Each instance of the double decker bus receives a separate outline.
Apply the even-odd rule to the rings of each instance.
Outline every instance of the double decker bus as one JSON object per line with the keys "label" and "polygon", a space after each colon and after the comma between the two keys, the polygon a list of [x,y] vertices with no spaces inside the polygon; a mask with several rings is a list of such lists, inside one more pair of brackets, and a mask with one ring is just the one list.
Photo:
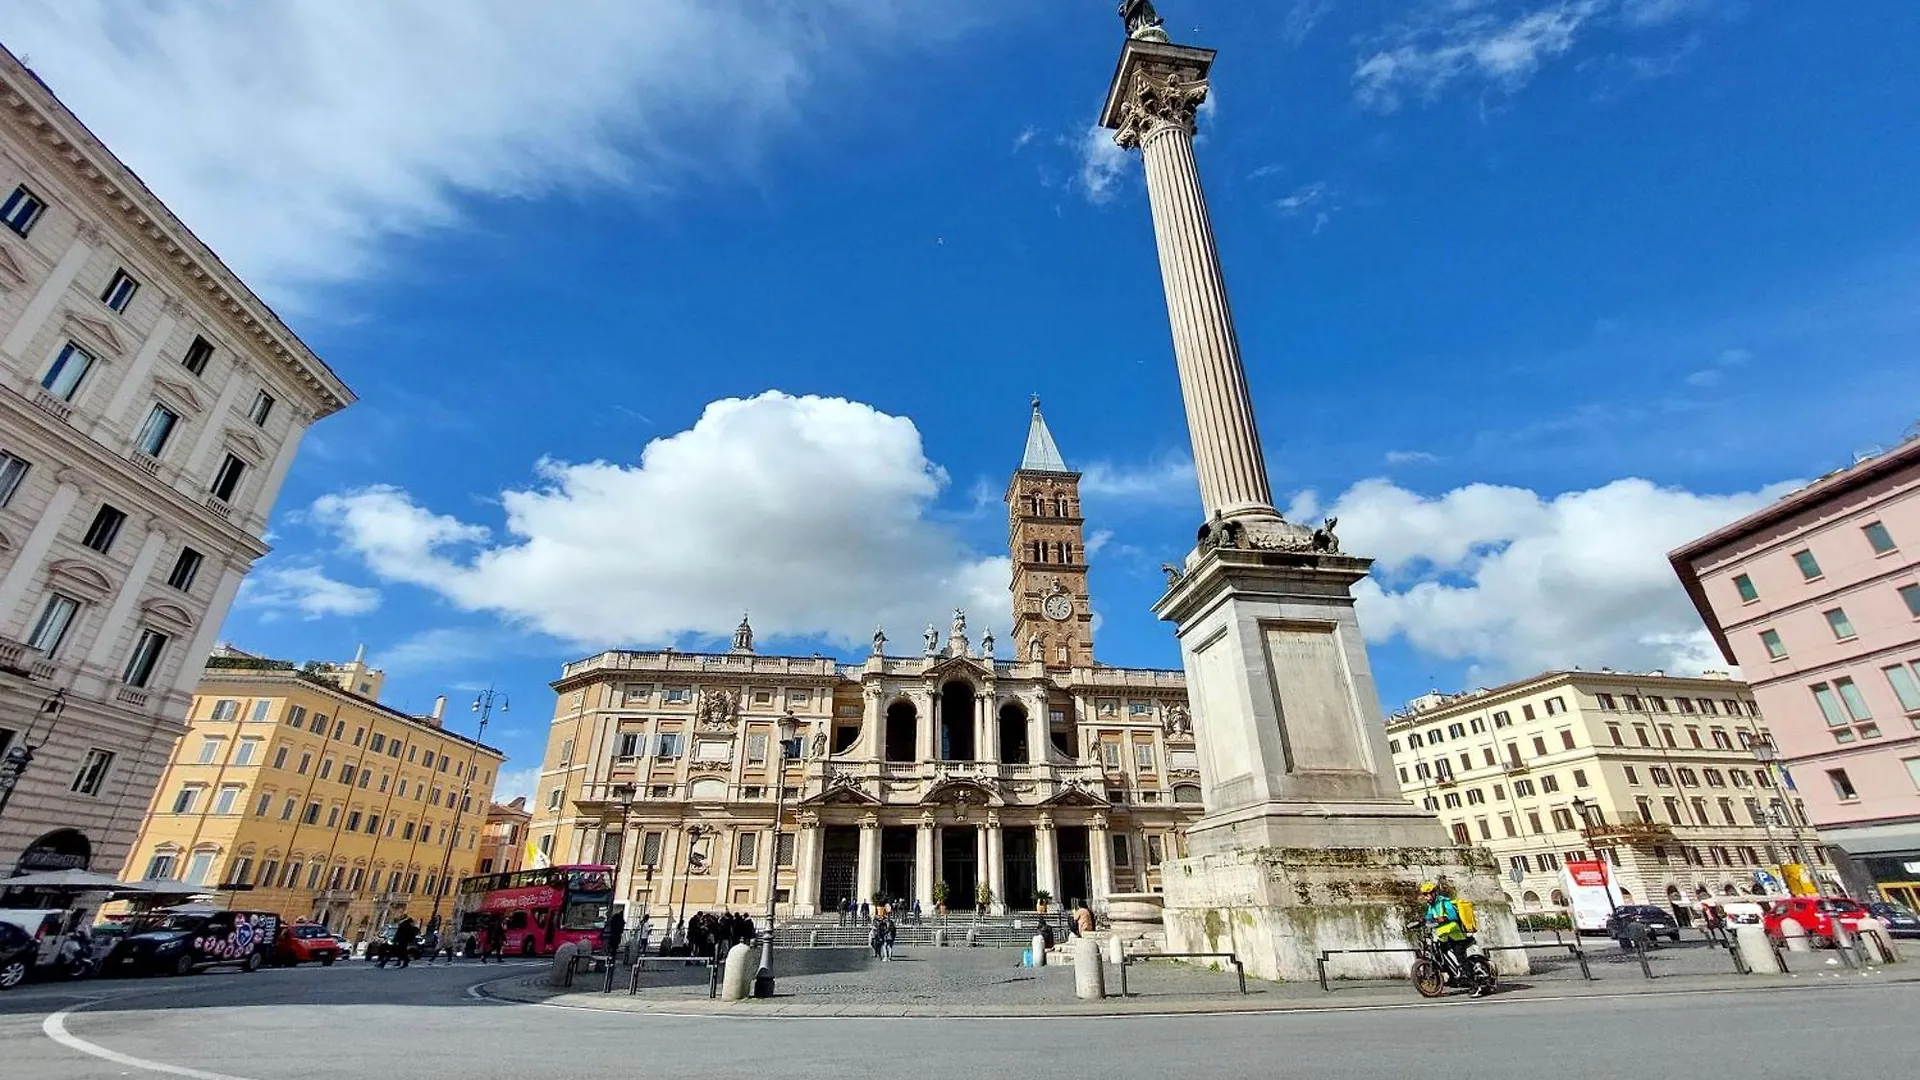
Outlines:
{"label": "double decker bus", "polygon": [[613,867],[603,865],[571,865],[468,877],[458,885],[457,922],[462,939],[471,938],[478,949],[490,950],[496,925],[504,939],[504,952],[526,956],[551,955],[565,942],[583,943],[596,951],[600,948],[613,897],[612,882]]}

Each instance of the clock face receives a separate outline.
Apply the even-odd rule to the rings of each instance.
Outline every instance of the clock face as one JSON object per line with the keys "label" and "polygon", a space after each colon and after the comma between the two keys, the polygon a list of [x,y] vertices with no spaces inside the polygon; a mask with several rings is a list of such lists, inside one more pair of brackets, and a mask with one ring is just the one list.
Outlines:
{"label": "clock face", "polygon": [[1073,611],[1072,603],[1068,596],[1061,594],[1056,594],[1046,598],[1042,607],[1043,612],[1047,617],[1056,621],[1062,621],[1070,617]]}

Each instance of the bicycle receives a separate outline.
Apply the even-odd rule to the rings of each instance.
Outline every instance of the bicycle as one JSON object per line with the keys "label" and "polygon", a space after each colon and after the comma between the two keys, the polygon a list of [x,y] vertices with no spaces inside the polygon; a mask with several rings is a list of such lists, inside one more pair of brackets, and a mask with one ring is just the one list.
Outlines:
{"label": "bicycle", "polygon": [[[1466,971],[1461,971],[1455,953],[1442,947],[1430,928],[1423,922],[1408,923],[1407,930],[1420,932],[1411,974],[1416,991],[1423,997],[1432,998],[1442,996],[1448,988],[1471,987],[1477,995],[1491,994],[1496,988],[1497,978],[1488,957],[1483,953],[1469,954],[1466,959]],[[1477,939],[1470,934],[1465,940],[1466,946],[1473,947]]]}

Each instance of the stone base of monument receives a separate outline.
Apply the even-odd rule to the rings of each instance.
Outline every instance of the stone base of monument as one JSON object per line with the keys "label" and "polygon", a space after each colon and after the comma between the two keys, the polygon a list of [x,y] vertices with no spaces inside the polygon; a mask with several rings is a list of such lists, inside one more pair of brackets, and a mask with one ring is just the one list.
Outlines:
{"label": "stone base of monument", "polygon": [[[1163,866],[1165,947],[1169,953],[1232,953],[1241,960],[1248,975],[1271,980],[1306,981],[1318,979],[1316,960],[1326,951],[1354,950],[1329,959],[1330,978],[1402,978],[1409,974],[1414,938],[1404,927],[1420,915],[1416,889],[1421,881],[1436,880],[1455,897],[1473,902],[1481,947],[1520,945],[1521,938],[1491,855],[1481,849],[1454,847],[1343,848],[1301,847],[1246,847],[1192,856]],[[1496,971],[1513,976],[1529,971],[1524,951],[1490,951]]]}
{"label": "stone base of monument", "polygon": [[1164,896],[1157,893],[1121,893],[1109,895],[1107,909],[1108,933],[1111,940],[1116,942],[1124,954],[1135,955],[1166,952],[1166,934],[1163,921]]}

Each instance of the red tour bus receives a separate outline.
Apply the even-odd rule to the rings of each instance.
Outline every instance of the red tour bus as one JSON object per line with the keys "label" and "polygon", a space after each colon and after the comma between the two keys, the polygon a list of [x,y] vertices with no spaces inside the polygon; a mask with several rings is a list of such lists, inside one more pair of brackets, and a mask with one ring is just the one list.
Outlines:
{"label": "red tour bus", "polygon": [[563,942],[584,943],[594,950],[600,949],[612,899],[612,867],[601,865],[571,865],[468,877],[459,884],[459,927],[463,938],[471,936],[478,949],[491,949],[495,916],[499,918],[505,940],[504,952],[526,956],[552,955]]}

